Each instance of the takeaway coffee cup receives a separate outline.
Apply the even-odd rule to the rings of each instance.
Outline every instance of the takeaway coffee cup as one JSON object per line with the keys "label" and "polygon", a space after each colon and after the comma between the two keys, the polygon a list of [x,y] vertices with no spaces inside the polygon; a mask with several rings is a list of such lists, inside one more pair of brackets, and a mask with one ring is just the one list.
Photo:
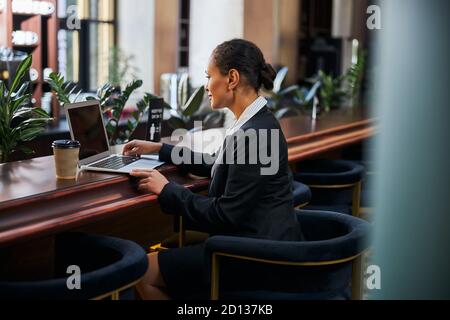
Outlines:
{"label": "takeaway coffee cup", "polygon": [[56,140],[52,145],[54,152],[54,156],[56,172],[56,177],[59,179],[75,179],[77,174],[77,169],[79,157],[80,145],[79,141],[63,140]]}

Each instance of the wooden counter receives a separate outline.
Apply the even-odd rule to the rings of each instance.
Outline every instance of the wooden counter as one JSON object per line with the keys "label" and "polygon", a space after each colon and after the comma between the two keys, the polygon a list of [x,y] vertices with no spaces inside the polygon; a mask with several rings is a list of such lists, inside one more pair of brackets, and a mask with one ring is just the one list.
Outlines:
{"label": "wooden counter", "polygon": [[375,121],[366,114],[358,110],[350,110],[346,111],[335,111],[325,115],[314,122],[308,117],[293,117],[284,119],[280,121],[281,126],[287,140],[289,148],[289,162],[295,162],[319,155],[323,153],[354,144],[369,138],[375,134]]}
{"label": "wooden counter", "polygon": [[[0,165],[0,248],[27,242],[34,239],[51,236],[64,231],[82,228],[90,228],[98,222],[121,217],[136,211],[154,209],[159,211],[156,196],[139,194],[126,175],[113,175],[89,172],[81,172],[76,181],[64,181],[55,179],[53,157],[47,157]],[[361,112],[346,112],[340,111],[327,114],[315,122],[306,116],[285,119],[280,122],[289,145],[289,160],[295,162],[356,143],[372,136],[375,132],[375,122]],[[180,175],[175,167],[166,165],[160,169],[171,181],[175,181],[197,192],[206,190],[209,181]],[[155,214],[161,219],[153,221],[153,228],[141,226],[145,230],[157,232],[163,228],[158,223],[167,223],[165,230],[170,229],[170,222],[160,214]],[[166,231],[158,234],[157,239],[165,235]],[[139,239],[140,244],[146,244],[147,240]],[[135,222],[136,228],[141,224]]]}

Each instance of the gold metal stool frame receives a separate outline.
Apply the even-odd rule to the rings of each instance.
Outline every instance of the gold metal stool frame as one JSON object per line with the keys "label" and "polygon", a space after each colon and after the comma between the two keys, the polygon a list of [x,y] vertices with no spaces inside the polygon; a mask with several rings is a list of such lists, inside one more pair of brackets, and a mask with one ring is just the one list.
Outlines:
{"label": "gold metal stool frame", "polygon": [[307,185],[312,189],[342,189],[353,188],[352,203],[352,216],[357,217],[361,216],[360,215],[361,188],[362,182],[361,180],[357,182],[352,184],[336,185]]}

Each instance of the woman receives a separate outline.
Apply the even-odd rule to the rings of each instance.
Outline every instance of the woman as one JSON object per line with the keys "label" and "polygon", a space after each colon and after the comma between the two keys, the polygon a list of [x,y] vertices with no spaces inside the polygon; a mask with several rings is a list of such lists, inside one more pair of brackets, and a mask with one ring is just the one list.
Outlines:
{"label": "woman", "polygon": [[[272,89],[275,72],[271,66],[267,64],[260,49],[252,43],[241,39],[234,39],[218,46],[213,52],[208,67],[206,89],[213,109],[228,107],[238,120],[231,130],[230,137],[236,137],[237,132],[253,132],[269,131],[269,138],[261,140],[257,135],[257,141],[250,141],[245,137],[240,149],[229,148],[229,144],[234,145],[235,140],[227,139],[214,164],[185,164],[181,165],[185,170],[195,174],[212,177],[208,196],[198,195],[181,186],[169,181],[157,171],[135,171],[130,175],[140,178],[139,191],[158,194],[162,210],[167,213],[182,215],[187,224],[199,230],[207,231],[212,235],[230,235],[279,240],[299,240],[301,232],[293,210],[292,181],[288,166],[287,144],[277,121],[266,106],[267,101],[258,95],[260,88]],[[188,298],[195,293],[205,293],[209,291],[203,244],[191,246],[149,255],[149,269],[138,289],[144,299]],[[190,159],[198,159],[192,151],[167,145],[140,141],[133,141],[126,145],[124,151],[124,155],[138,155],[158,152],[161,160],[171,162],[171,154],[186,156]],[[268,167],[267,162],[250,160],[250,156],[259,155],[261,151],[268,151],[279,155],[275,160],[277,164],[277,171],[270,174],[263,174],[263,169]],[[230,284],[234,281],[239,286],[239,277],[233,277],[224,283]],[[244,161],[237,161],[244,151]],[[277,140],[270,139],[272,132]],[[254,275],[255,269],[247,270]],[[254,147],[257,143],[256,153]]]}

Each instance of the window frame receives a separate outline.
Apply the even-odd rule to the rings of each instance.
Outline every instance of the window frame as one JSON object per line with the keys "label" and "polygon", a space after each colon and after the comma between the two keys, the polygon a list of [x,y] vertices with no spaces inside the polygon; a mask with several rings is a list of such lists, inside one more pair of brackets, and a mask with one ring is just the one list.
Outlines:
{"label": "window frame", "polygon": [[[117,46],[118,34],[117,29],[118,25],[117,18],[117,0],[111,0],[113,4],[113,20],[104,20],[88,18],[80,18],[80,29],[78,30],[79,38],[79,59],[78,64],[79,68],[78,72],[79,78],[77,82],[73,81],[85,92],[92,92],[97,90],[98,84],[90,84],[90,66],[92,65],[90,57],[91,42],[90,41],[90,27],[93,25],[98,25],[107,24],[112,26],[113,36],[112,45]],[[59,18],[58,31],[62,30],[66,30],[66,32],[73,32],[76,30],[70,30],[67,26],[68,17]],[[72,80],[71,78],[66,80]]]}

